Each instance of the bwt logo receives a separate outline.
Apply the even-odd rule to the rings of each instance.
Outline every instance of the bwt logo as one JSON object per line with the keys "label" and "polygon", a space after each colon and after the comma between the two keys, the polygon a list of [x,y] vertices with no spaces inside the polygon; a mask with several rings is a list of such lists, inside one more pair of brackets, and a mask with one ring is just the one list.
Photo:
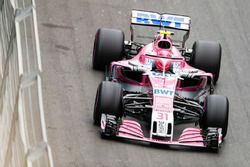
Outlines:
{"label": "bwt logo", "polygon": [[161,15],[154,13],[150,13],[138,12],[137,15],[136,21],[137,23],[148,24],[159,25],[163,26],[167,26],[167,27],[172,25],[173,27],[177,28],[181,28],[182,24],[185,20],[184,17],[179,16],[167,15]]}
{"label": "bwt logo", "polygon": [[174,95],[174,91],[173,90],[163,89],[154,89],[154,93],[155,95],[168,96],[173,96]]}

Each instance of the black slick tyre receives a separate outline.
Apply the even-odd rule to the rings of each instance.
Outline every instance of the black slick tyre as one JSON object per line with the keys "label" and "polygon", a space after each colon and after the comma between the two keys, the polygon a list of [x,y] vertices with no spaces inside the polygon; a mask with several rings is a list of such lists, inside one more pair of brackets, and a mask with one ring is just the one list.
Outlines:
{"label": "black slick tyre", "polygon": [[223,138],[225,138],[227,133],[228,126],[229,108],[229,103],[227,97],[219,95],[208,95],[206,101],[206,110],[203,116],[202,122],[202,127],[205,129],[209,127],[213,127],[222,128],[222,132]]}
{"label": "black slick tyre", "polygon": [[219,78],[220,67],[221,61],[221,55],[222,51],[221,46],[218,42],[208,41],[203,41],[199,40],[201,41],[196,41],[193,45],[193,51],[192,55],[191,62],[190,64],[196,68],[203,70],[206,72],[209,72],[213,74],[214,78],[214,83],[215,85]]}
{"label": "black slick tyre", "polygon": [[101,82],[97,90],[95,103],[93,116],[94,124],[96,125],[100,125],[101,117],[102,113],[117,116],[115,117],[120,117],[123,115],[122,102],[122,88],[120,84],[118,83],[108,81],[104,81],[102,82]]}
{"label": "black slick tyre", "polygon": [[124,33],[120,30],[113,29],[101,28],[102,29],[98,29],[97,33],[96,33],[93,51],[92,62],[93,69],[98,70],[105,70],[105,66],[109,66],[109,64],[113,61],[118,61],[122,59],[122,57],[124,49]]}

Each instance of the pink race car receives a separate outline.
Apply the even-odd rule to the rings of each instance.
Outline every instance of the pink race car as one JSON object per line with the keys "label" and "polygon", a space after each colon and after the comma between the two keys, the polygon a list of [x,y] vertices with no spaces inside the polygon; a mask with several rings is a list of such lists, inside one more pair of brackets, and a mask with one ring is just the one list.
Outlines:
{"label": "pink race car", "polygon": [[[219,95],[212,95],[214,91],[214,86],[218,80],[219,76],[221,56],[221,46],[218,42],[204,41],[196,41],[191,49],[185,48],[185,43],[188,38],[190,30],[190,17],[186,16],[170,14],[162,14],[144,11],[132,10],[131,21],[131,41],[124,41],[124,33],[119,30],[102,28],[97,31],[95,38],[92,63],[95,70],[105,70],[105,81],[101,82],[97,90],[93,115],[95,124],[101,126],[101,136],[106,137],[116,137],[161,144],[172,145],[177,145],[210,148],[217,150],[222,143],[227,133],[229,109],[229,103],[227,97]],[[145,44],[134,41],[134,25],[141,25],[158,27],[157,34],[151,43]],[[181,41],[174,39],[176,33],[168,31],[170,29],[179,32],[185,32]]]}

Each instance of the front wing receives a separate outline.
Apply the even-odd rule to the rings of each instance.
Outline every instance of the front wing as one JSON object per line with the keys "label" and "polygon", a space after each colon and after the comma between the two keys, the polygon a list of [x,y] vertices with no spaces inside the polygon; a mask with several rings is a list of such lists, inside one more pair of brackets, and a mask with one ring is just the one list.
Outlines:
{"label": "front wing", "polygon": [[209,148],[215,149],[219,148],[222,143],[222,137],[221,128],[209,128],[205,131],[199,128],[185,128],[182,132],[178,139],[174,141],[157,139],[152,138],[144,136],[144,134],[141,125],[137,122],[133,120],[123,119],[125,120],[119,120],[117,121],[115,116],[108,115],[102,114],[101,125],[101,132],[102,136],[109,137],[116,137],[123,138],[145,142],[160,144],[167,145],[188,146],[192,147]]}

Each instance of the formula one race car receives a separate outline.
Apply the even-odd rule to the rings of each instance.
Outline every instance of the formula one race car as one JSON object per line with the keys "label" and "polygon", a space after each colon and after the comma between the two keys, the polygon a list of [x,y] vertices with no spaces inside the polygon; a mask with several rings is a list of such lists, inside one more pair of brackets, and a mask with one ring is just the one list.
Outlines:
{"label": "formula one race car", "polygon": [[[217,150],[225,138],[227,133],[229,109],[229,103],[227,97],[219,95],[212,95],[214,91],[214,86],[218,80],[219,76],[221,56],[221,46],[218,42],[204,41],[196,41],[191,49],[185,48],[185,43],[189,36],[190,28],[190,17],[186,16],[171,14],[161,14],[153,12],[136,10],[132,10],[131,21],[131,41],[124,41],[124,33],[119,30],[102,28],[97,31],[95,38],[92,63],[95,70],[105,70],[105,81],[101,82],[97,90],[93,115],[95,124],[101,126],[101,135],[104,137],[115,137],[124,138],[152,143],[210,148]],[[156,37],[151,43],[145,44],[134,41],[134,29],[135,25],[152,26],[158,28]],[[182,40],[175,40],[175,31],[184,33]]]}

